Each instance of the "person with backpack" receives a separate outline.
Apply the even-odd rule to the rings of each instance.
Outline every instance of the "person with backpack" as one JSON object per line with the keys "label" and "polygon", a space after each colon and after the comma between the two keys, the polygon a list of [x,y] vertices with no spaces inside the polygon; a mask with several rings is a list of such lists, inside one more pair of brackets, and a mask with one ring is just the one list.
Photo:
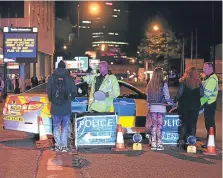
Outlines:
{"label": "person with backpack", "polygon": [[[55,145],[54,151],[68,152],[68,147],[67,143],[69,135],[70,125],[71,105],[71,101],[76,97],[77,91],[76,87],[71,76],[70,76],[68,70],[67,72],[65,61],[61,60],[58,65],[58,68],[54,70],[54,72],[49,78],[47,85],[47,92],[49,100],[51,103],[51,113],[53,120],[53,129],[54,133]],[[60,133],[60,123],[62,123],[62,130]]]}
{"label": "person with backpack", "polygon": [[20,94],[20,90],[22,86],[22,83],[20,78],[18,74],[17,74],[14,79],[13,81],[14,91],[15,94]]}

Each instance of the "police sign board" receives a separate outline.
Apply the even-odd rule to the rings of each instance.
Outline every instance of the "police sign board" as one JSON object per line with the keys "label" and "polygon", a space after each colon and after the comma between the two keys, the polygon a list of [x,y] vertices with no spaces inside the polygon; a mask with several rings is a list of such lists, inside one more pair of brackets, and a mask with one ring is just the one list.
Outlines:
{"label": "police sign board", "polygon": [[165,116],[163,129],[162,134],[163,145],[164,144],[177,144],[177,142],[179,138],[178,129],[180,124],[180,120],[179,115],[168,115],[168,114]]}
{"label": "police sign board", "polygon": [[75,123],[75,145],[76,149],[79,147],[87,147],[102,146],[111,147],[115,146],[116,140],[116,135],[117,119],[117,115],[93,115],[91,116],[87,115],[87,116],[76,118]]}

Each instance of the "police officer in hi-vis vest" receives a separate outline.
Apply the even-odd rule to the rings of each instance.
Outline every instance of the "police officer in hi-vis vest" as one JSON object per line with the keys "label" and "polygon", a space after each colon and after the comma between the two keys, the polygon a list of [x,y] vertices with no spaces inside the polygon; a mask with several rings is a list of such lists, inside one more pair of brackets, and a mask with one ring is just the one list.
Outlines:
{"label": "police officer in hi-vis vest", "polygon": [[[113,102],[113,100],[119,96],[120,94],[120,89],[118,81],[115,75],[109,74],[108,65],[109,64],[105,61],[101,61],[99,64],[99,72],[101,73],[89,75],[84,76],[81,80],[91,85],[91,90],[89,98],[88,110],[90,111],[103,112],[109,112],[112,106]],[[103,101],[99,101],[94,98],[94,93],[98,91],[101,91],[105,93],[106,95],[106,99]]]}
{"label": "police officer in hi-vis vest", "polygon": [[205,62],[203,68],[203,72],[205,73],[206,77],[203,82],[204,92],[204,97],[201,98],[201,105],[205,106],[204,107],[204,110],[205,126],[207,130],[207,140],[205,145],[202,145],[202,148],[207,148],[207,144],[209,133],[210,127],[212,127],[214,128],[215,138],[216,140],[216,136],[215,117],[216,103],[218,92],[218,78],[213,69],[213,64],[209,62]]}

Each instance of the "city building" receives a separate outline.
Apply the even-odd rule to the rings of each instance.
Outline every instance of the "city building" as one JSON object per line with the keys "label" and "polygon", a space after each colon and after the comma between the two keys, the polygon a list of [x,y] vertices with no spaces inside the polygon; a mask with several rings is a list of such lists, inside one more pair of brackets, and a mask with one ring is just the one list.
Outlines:
{"label": "city building", "polygon": [[[55,14],[54,9],[56,4],[52,1],[6,1],[4,2],[0,2],[0,27],[3,29],[3,27],[37,27],[38,31],[38,55],[37,63],[26,63],[23,69],[24,77],[30,76],[31,77],[35,75],[38,77],[41,76],[46,76],[52,73],[53,69],[54,41],[54,32]],[[4,67],[3,60],[3,31],[0,31],[0,58],[2,66],[0,71],[2,76],[3,74]],[[23,71],[15,70],[16,67],[14,66],[12,71],[8,70],[7,73],[11,77],[16,74],[19,74]],[[19,67],[16,68],[19,69]]]}
{"label": "city building", "polygon": [[[77,13],[77,24],[73,26],[73,30],[75,31],[77,40],[75,41],[81,41],[78,44],[82,43],[83,48],[87,51],[95,51],[99,52],[101,56],[111,56],[115,57],[119,53],[125,52],[128,46],[127,37],[128,39],[128,8],[127,3],[123,2],[114,1],[110,2],[86,2],[78,2]],[[78,23],[79,25],[79,31],[78,28]]]}

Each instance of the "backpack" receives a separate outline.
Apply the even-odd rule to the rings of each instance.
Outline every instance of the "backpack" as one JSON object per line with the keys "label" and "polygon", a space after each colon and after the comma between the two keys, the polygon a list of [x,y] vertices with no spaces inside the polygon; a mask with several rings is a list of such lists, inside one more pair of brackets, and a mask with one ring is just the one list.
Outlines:
{"label": "backpack", "polygon": [[51,102],[55,105],[59,105],[58,106],[65,104],[68,100],[69,96],[68,86],[66,82],[66,77],[54,76],[53,79],[53,84],[51,89],[50,98]]}

